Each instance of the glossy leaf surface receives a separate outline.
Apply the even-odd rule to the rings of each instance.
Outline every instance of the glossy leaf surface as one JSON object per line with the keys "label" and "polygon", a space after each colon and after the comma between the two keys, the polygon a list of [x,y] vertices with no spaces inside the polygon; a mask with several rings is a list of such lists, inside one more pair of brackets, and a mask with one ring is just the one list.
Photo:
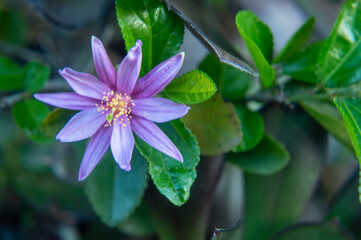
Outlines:
{"label": "glossy leaf surface", "polygon": [[267,25],[260,21],[255,14],[250,11],[240,11],[236,17],[236,24],[238,28],[240,34],[246,44],[251,55],[256,65],[259,72],[261,81],[264,87],[266,88],[270,87],[273,83],[275,76],[275,72],[273,68],[270,64],[272,58],[273,48],[273,37],[271,32]]}
{"label": "glossy leaf surface", "polygon": [[143,56],[142,61],[141,75],[144,75],[161,62],[176,54],[180,47],[183,41],[184,27],[182,21],[172,12],[168,10],[161,1],[155,0],[134,0],[130,1],[126,0],[116,0],[116,8],[118,23],[121,28],[127,51],[134,46],[136,41],[139,39],[143,42],[142,51]]}
{"label": "glossy leaf surface", "polygon": [[137,147],[142,154],[149,162],[149,172],[155,185],[161,193],[171,201],[174,205],[179,206],[183,205],[188,200],[190,193],[190,189],[196,177],[196,167],[200,159],[200,154],[196,139],[185,125],[184,123],[179,120],[176,120],[169,122],[158,125],[161,129],[170,139],[175,145],[183,156],[184,162],[182,163],[164,154],[153,148],[136,136],[135,137]]}
{"label": "glossy leaf surface", "polygon": [[361,100],[357,99],[344,99],[344,100],[336,98],[334,101],[343,118],[344,122],[352,143],[356,152],[357,157],[361,163]]}
{"label": "glossy leaf surface", "polygon": [[216,86],[210,77],[205,73],[198,70],[193,70],[175,79],[169,84],[166,87],[162,92],[162,96],[171,100],[178,103],[189,104],[201,103],[210,98],[217,90]]}
{"label": "glossy leaf surface", "polygon": [[324,44],[324,41],[321,41],[314,43],[309,46],[302,51],[297,53],[287,60],[282,66],[282,70],[283,74],[289,75],[295,79],[315,84],[318,82],[316,74],[317,59],[322,48]]}
{"label": "glossy leaf surface", "polygon": [[319,82],[324,82],[329,87],[337,87],[346,86],[358,82],[361,78],[361,70],[360,66],[361,58],[361,24],[359,24],[361,17],[361,1],[357,0],[348,0],[341,11],[336,21],[331,33],[322,50],[321,51],[320,56],[318,60],[319,70],[318,78]]}

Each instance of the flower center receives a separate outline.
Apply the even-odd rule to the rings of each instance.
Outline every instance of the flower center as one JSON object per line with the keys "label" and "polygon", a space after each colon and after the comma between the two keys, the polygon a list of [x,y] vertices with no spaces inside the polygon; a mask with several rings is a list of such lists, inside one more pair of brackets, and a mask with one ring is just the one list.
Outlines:
{"label": "flower center", "polygon": [[107,123],[103,126],[107,127],[113,125],[117,122],[123,126],[127,126],[130,122],[131,116],[131,107],[135,105],[131,97],[126,94],[116,93],[113,91],[107,93],[103,91],[103,97],[100,105],[96,104],[98,108],[97,110],[103,114],[106,114]]}

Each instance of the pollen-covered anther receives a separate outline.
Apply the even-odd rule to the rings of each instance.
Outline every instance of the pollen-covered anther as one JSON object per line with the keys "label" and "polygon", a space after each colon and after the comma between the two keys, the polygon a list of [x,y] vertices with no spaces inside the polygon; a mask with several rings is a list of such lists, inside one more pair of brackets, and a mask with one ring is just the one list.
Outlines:
{"label": "pollen-covered anther", "polygon": [[113,91],[107,93],[103,92],[102,100],[100,105],[96,103],[97,110],[103,114],[106,113],[106,119],[107,121],[104,126],[106,127],[110,126],[115,125],[117,121],[121,126],[127,126],[127,123],[130,123],[131,115],[131,106],[135,105],[132,100],[131,97],[125,94],[117,93]]}

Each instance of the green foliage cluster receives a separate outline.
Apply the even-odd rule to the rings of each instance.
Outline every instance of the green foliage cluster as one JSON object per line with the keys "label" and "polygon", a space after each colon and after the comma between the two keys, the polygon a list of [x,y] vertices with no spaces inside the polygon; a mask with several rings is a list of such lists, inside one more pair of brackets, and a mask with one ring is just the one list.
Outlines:
{"label": "green foliage cluster", "polygon": [[[303,124],[296,119],[279,114],[276,125],[284,130],[293,129],[283,135],[297,136],[288,143],[276,139],[266,125],[263,112],[269,100],[277,101],[276,93],[282,85],[285,95],[285,105],[296,105],[302,107],[306,113],[349,149],[354,150],[361,164],[361,100],[360,96],[361,64],[361,0],[348,0],[339,15],[329,37],[324,41],[309,43],[315,21],[313,17],[307,20],[291,38],[277,56],[273,56],[273,36],[269,27],[250,11],[239,11],[235,20],[238,30],[254,62],[243,65],[253,64],[258,71],[254,75],[220,62],[216,55],[210,53],[200,62],[197,70],[193,70],[173,80],[160,94],[164,98],[192,106],[188,114],[182,119],[158,125],[179,149],[184,159],[183,164],[153,148],[135,136],[136,147],[132,157],[132,171],[128,173],[119,169],[108,153],[84,183],[85,193],[92,207],[101,220],[108,225],[141,235],[156,232],[165,237],[170,230],[153,225],[149,217],[149,210],[143,200],[150,176],[155,187],[174,205],[181,206],[190,198],[191,188],[197,176],[196,168],[203,156],[224,156],[226,161],[243,170],[245,178],[246,221],[243,226],[245,239],[351,239],[338,222],[332,221],[314,224],[291,225],[297,221],[311,194],[321,168],[322,152],[315,150],[318,146],[310,129],[296,129]],[[177,53],[183,41],[184,27],[182,19],[158,0],[116,0],[117,19],[128,51],[139,38],[143,43],[142,76],[160,63]],[[60,109],[49,110],[47,106],[33,99],[31,94],[42,90],[50,75],[50,66],[36,62],[29,62],[22,66],[5,56],[0,56],[0,92],[19,92],[21,99],[12,105],[13,116],[17,124],[26,136],[35,141],[50,142],[72,115],[72,111]],[[27,198],[40,197],[27,189],[25,174],[15,181],[15,187]],[[6,34],[7,29],[0,29],[0,37]],[[260,108],[251,107],[254,102],[260,103]],[[255,82],[260,83],[257,89],[251,89]],[[299,156],[304,152],[309,152],[302,160]],[[330,216],[336,215],[339,210],[335,208]],[[359,196],[361,202],[361,186]]]}

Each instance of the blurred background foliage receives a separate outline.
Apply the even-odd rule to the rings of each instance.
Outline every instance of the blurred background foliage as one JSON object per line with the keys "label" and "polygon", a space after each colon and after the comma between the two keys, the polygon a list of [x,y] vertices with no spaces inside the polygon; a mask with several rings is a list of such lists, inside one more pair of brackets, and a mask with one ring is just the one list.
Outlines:
{"label": "blurred background foliage", "polygon": [[[241,217],[245,220],[234,230],[219,234],[217,239],[269,239],[306,239],[301,235],[309,231],[315,239],[361,239],[361,208],[358,199],[358,164],[351,148],[347,148],[332,137],[298,105],[289,105],[276,102],[268,104],[260,112],[265,120],[265,130],[284,144],[292,156],[290,164],[282,171],[270,176],[262,176],[244,172],[230,163],[224,163],[223,155],[216,160],[203,157],[197,169],[198,176],[192,189],[189,202],[179,210],[173,206],[150,185],[146,192],[145,200],[130,218],[115,228],[109,228],[101,222],[92,209],[77,178],[77,171],[85,146],[84,142],[68,144],[49,139],[39,139],[36,132],[43,119],[41,115],[28,122],[22,122],[22,132],[13,119],[32,114],[35,107],[46,116],[50,110],[21,99],[29,99],[35,91],[52,92],[71,90],[57,73],[58,69],[67,66],[82,72],[94,72],[90,44],[91,34],[101,38],[113,63],[119,63],[126,53],[115,15],[113,0],[0,0],[0,239],[57,239],[66,240],[89,239],[158,239],[157,234],[164,239],[172,239],[168,221],[176,222],[183,218],[191,218],[192,214],[203,211],[204,206],[197,205],[197,201],[209,192],[215,191],[214,201],[207,202],[211,207],[207,232],[210,239],[215,227],[232,227]],[[169,2],[187,16],[207,35],[224,49],[247,60],[251,58],[240,38],[234,20],[237,12],[242,9],[249,9],[270,26],[273,33],[276,52],[280,51],[292,34],[311,16],[316,16],[315,27],[311,39],[315,41],[327,37],[345,0],[273,0],[176,0]],[[208,54],[208,50],[186,29],[184,42],[180,50],[186,51],[186,59],[181,74],[197,67]],[[209,184],[220,168],[224,169],[218,185]],[[223,89],[221,93],[234,97],[230,89]],[[12,85],[4,84],[5,79],[11,79]],[[44,143],[30,141],[26,136],[36,140]],[[317,236],[322,231],[330,235]],[[313,109],[311,104],[304,109]],[[181,229],[192,226],[177,226]]]}

